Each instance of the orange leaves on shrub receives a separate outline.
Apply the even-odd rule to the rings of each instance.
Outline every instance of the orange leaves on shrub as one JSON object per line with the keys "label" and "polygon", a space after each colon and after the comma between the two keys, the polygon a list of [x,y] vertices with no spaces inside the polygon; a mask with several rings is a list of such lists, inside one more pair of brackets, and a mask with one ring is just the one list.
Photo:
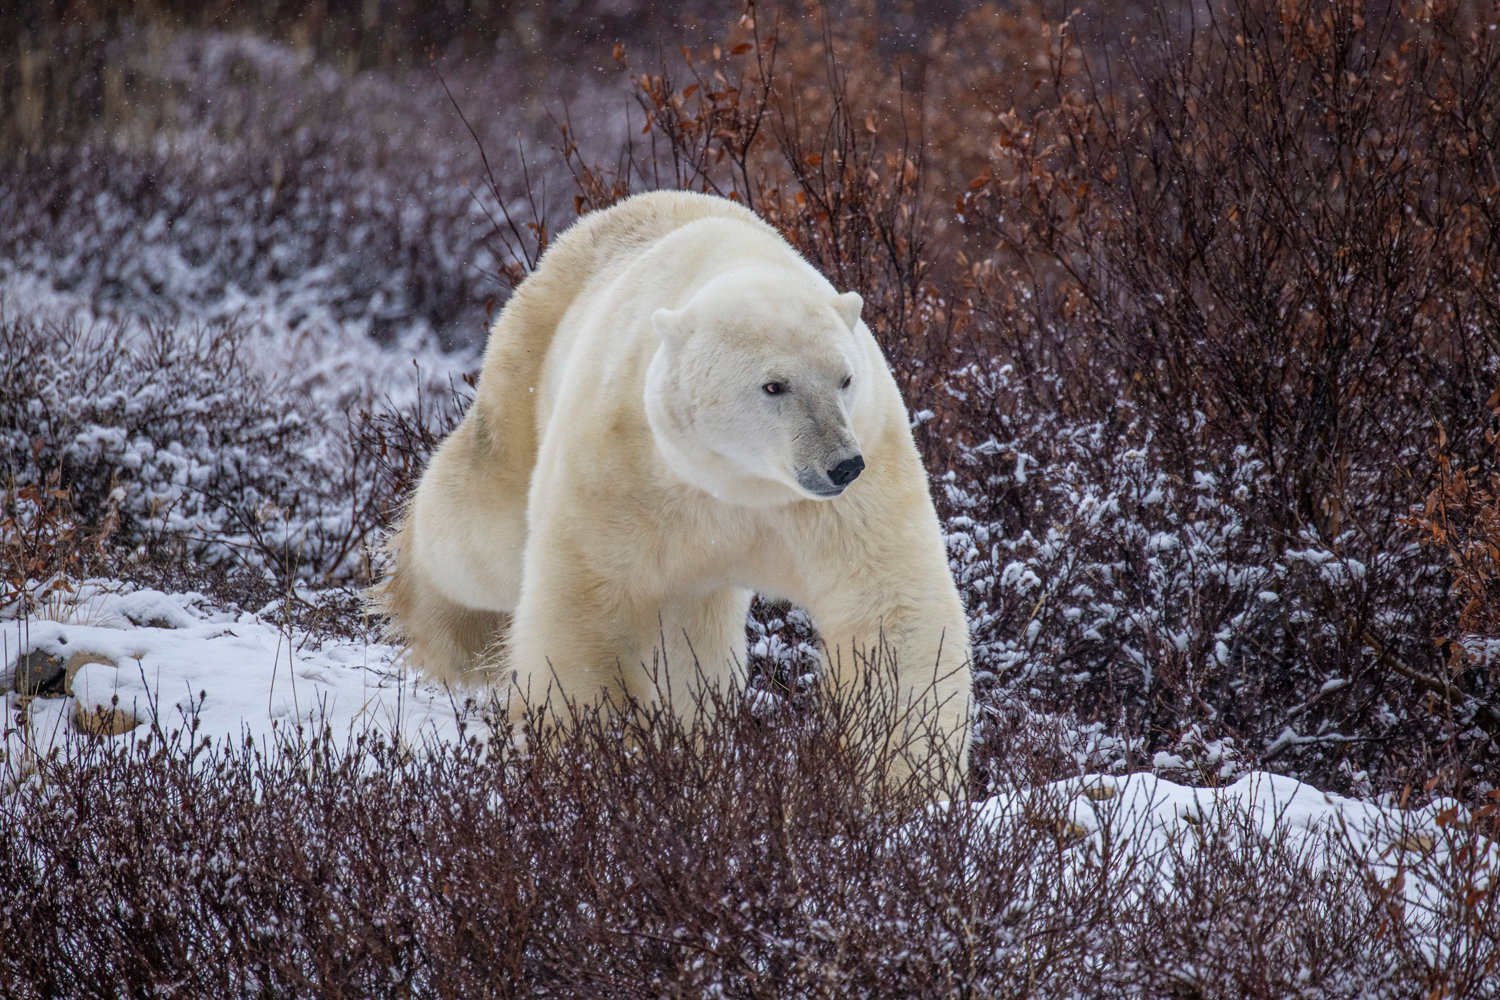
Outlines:
{"label": "orange leaves on shrub", "polygon": [[[1451,645],[1453,656],[1462,655],[1459,640],[1465,637],[1500,639],[1500,431],[1493,425],[1485,433],[1485,441],[1491,450],[1487,462],[1463,467],[1448,450],[1447,432],[1440,426],[1433,454],[1435,481],[1420,511],[1402,520],[1424,543],[1446,552],[1453,586],[1463,604],[1456,620],[1456,632],[1439,641]],[[1492,424],[1500,421],[1500,389],[1490,397]]]}

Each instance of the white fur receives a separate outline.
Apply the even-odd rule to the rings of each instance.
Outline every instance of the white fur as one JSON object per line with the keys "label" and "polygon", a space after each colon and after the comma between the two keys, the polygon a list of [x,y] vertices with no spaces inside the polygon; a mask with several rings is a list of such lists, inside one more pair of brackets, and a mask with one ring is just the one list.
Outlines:
{"label": "white fur", "polygon": [[[494,323],[473,407],[435,454],[392,541],[398,566],[379,592],[380,603],[422,667],[441,677],[485,676],[515,683],[534,700],[550,688],[580,699],[621,691],[649,702],[664,694],[683,712],[699,679],[715,684],[735,676],[745,661],[745,616],[753,592],[787,598],[807,609],[830,650],[830,680],[843,693],[861,683],[854,651],[885,642],[896,658],[908,718],[934,727],[957,774],[965,765],[970,694],[968,632],[905,409],[880,349],[859,317],[859,295],[838,292],[773,230],[737,204],[703,195],[655,192],[583,218],[557,241]],[[865,470],[840,490],[833,477],[858,456]],[[648,668],[665,654],[667,684],[654,684]]]}

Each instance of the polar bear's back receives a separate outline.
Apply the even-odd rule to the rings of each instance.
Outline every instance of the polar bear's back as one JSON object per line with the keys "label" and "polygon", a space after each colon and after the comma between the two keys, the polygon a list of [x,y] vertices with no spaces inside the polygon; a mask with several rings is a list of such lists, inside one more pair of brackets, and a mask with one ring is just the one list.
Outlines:
{"label": "polar bear's back", "polygon": [[660,191],[635,196],[603,210],[585,216],[564,232],[542,258],[535,273],[522,285],[522,291],[539,282],[543,287],[536,292],[550,291],[554,282],[561,282],[569,299],[599,273],[636,258],[650,246],[676,230],[701,219],[725,218],[748,224],[771,235],[775,232],[743,205],[696,192]]}

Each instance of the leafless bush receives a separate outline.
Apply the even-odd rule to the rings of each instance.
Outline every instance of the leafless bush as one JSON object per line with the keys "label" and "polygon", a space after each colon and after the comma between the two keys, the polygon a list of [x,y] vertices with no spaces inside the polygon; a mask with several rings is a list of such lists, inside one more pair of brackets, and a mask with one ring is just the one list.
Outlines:
{"label": "leafless bush", "polygon": [[[1095,485],[1120,476],[1131,453],[1164,478],[1146,508],[1121,509],[1129,496],[1104,488],[1109,526],[1073,514],[1076,535],[1057,538],[1087,570],[1076,583],[1041,574],[1050,596],[1074,586],[1115,590],[1110,623],[1163,614],[1137,650],[1142,672],[1112,698],[1167,733],[1198,716],[1250,740],[1260,754],[1329,779],[1339,760],[1371,772],[1395,755],[1414,762],[1408,779],[1433,766],[1423,747],[1462,743],[1454,780],[1485,773],[1498,733],[1475,708],[1495,698],[1492,674],[1470,671],[1452,682],[1432,629],[1453,619],[1453,597],[1442,562],[1420,549],[1401,519],[1428,494],[1428,445],[1441,425],[1456,462],[1479,461],[1496,373],[1494,273],[1496,242],[1493,183],[1500,104],[1494,34],[1464,6],[1403,11],[1236,0],[1191,16],[1159,7],[1154,25],[1108,49],[1053,59],[1052,105],[1032,116],[1009,116],[995,135],[991,163],[961,204],[966,223],[991,237],[992,257],[972,272],[968,295],[981,336],[1015,367],[1007,388],[1092,427],[1107,460],[1021,432],[1028,445],[996,433],[988,456],[970,450],[970,462],[1010,483],[989,493],[991,531],[1026,527],[1018,502],[1037,493],[994,466],[1030,454],[1040,490],[1081,475]],[[1092,683],[1120,681],[1117,640],[1099,628],[1098,659],[1079,649]],[[1177,599],[1152,591],[1147,565],[1179,563]],[[1002,414],[1014,405],[967,378],[954,388],[979,391]],[[1135,541],[1118,533],[1129,523],[1144,529]]]}
{"label": "leafless bush", "polygon": [[[757,9],[713,48],[644,72],[626,49],[648,126],[612,164],[591,159],[572,125],[561,141],[582,212],[652,185],[708,188],[753,204],[841,285],[858,290],[910,403],[974,626],[979,711],[971,790],[1018,802],[999,825],[872,787],[848,739],[853,722],[816,697],[810,627],[792,608],[759,604],[749,630],[757,676],[749,696],[726,695],[711,729],[587,714],[567,737],[530,730],[522,753],[476,720],[459,746],[402,747],[368,735],[300,734],[275,747],[201,748],[192,729],[51,761],[0,801],[0,992],[8,996],[235,995],[485,996],[860,995],[1485,996],[1500,961],[1496,885],[1477,869],[1485,835],[1494,836],[1493,733],[1479,711],[1496,698],[1493,660],[1478,661],[1492,610],[1491,394],[1494,385],[1496,44],[1463,10],[1430,5],[1405,17],[1354,8],[1237,1],[1211,7],[1192,36],[1167,12],[1108,52],[1034,12],[962,11],[894,59],[871,21],[819,6],[808,19]],[[282,396],[241,369],[242,330],[155,327],[140,344],[22,319],[0,323],[0,527],[7,597],[100,566],[120,575],[229,564],[251,570],[215,589],[242,602],[270,581],[360,578],[363,547],[465,402],[462,384],[426,392],[412,408],[348,398],[335,410]],[[47,108],[76,83],[78,121],[0,187],[10,254],[42,248],[103,305],[152,295],[158,269],[122,250],[162,207],[188,262],[251,284],[336,259],[328,287],[350,317],[446,316],[493,288],[455,271],[484,236],[465,192],[407,221],[372,172],[330,180],[349,136],[317,122],[281,169],[265,148],[192,181],[183,158],[125,155],[111,177],[79,155],[111,85],[108,55],[85,26],[56,52],[84,54],[74,83],[41,85]],[[1161,857],[1084,850],[1029,787],[1090,771],[1153,770],[1216,785],[1256,761],[1357,792],[1456,793],[1477,805],[1475,825],[1446,824],[1448,868],[1417,850],[1405,870],[1453,887],[1414,930],[1393,889],[1352,858],[1314,853],[1230,815],[1191,828]],[[540,210],[508,231],[522,252],[509,281],[563,221],[541,197]],[[380,32],[358,34],[357,66],[400,62]],[[338,47],[359,19],[337,4],[316,46]],[[512,177],[492,188],[513,209]]]}
{"label": "leafless bush", "polygon": [[237,326],[63,325],[0,316],[0,505],[7,566],[1,595],[6,603],[48,581],[65,582],[106,567],[117,575],[183,587],[206,586],[228,600],[257,607],[297,581],[361,585],[371,578],[368,552],[436,436],[452,425],[460,397],[453,389],[419,392],[410,408],[363,397],[359,386],[327,386],[324,399],[253,359],[252,334]]}
{"label": "leafless bush", "polygon": [[1434,919],[1452,948],[1435,959],[1389,915],[1385,898],[1325,846],[1299,847],[1232,812],[1184,825],[1179,846],[1157,854],[1126,849],[1136,817],[1106,809],[1104,837],[1088,848],[1052,820],[1045,800],[1020,794],[1001,816],[922,805],[923,787],[894,791],[868,781],[855,734],[861,715],[810,695],[767,715],[764,697],[713,696],[714,724],[687,730],[668,713],[580,712],[568,734],[526,723],[522,752],[477,716],[458,745],[395,746],[376,735],[288,734],[276,745],[207,749],[191,725],[118,746],[74,747],[0,802],[0,991],[11,997],[112,997],[149,989],[171,996],[313,993],[335,996],[906,996],[1007,994],[1066,997],[1148,992],[1267,997],[1373,995],[1423,981],[1453,997],[1480,997],[1496,959],[1493,884]]}
{"label": "leafless bush", "polygon": [[[419,168],[410,164],[375,172],[364,159],[395,159],[375,143],[344,136],[310,135],[298,121],[275,124],[293,134],[270,136],[274,149],[212,150],[187,141],[181,149],[137,151],[85,146],[35,155],[7,170],[0,187],[4,272],[42,274],[58,288],[83,290],[98,313],[153,317],[163,312],[183,312],[212,321],[242,322],[246,318],[226,302],[273,309],[287,326],[316,328],[319,320],[363,324],[382,343],[423,324],[452,344],[472,340],[477,331],[468,311],[495,288],[472,262],[481,255],[478,215],[457,177],[410,196]],[[411,212],[402,203],[420,197],[423,211]]]}
{"label": "leafless bush", "polygon": [[[1495,673],[1433,647],[1463,610],[1443,552],[1421,546],[1407,516],[1430,495],[1434,438],[1454,469],[1481,469],[1495,372],[1495,224],[1496,44],[1477,5],[1434,5],[1410,13],[1237,0],[1192,14],[1167,10],[1078,33],[1032,9],[935,11],[894,56],[882,23],[839,5],[747,11],[720,40],[645,69],[633,43],[614,50],[633,75],[642,121],[614,160],[587,153],[573,124],[560,139],[581,212],[653,185],[710,189],[753,205],[840,284],[858,290],[911,405],[974,624],[981,691],[993,708],[1012,698],[1106,726],[1132,759],[1180,758],[1215,774],[1226,761],[1267,761],[1328,786],[1393,791],[1442,771],[1460,794],[1483,795],[1495,756]],[[190,259],[249,282],[329,256],[343,263],[349,316],[445,315],[490,293],[449,274],[484,237],[450,239],[456,225],[493,223],[503,285],[521,278],[559,219],[560,167],[530,164],[522,179],[552,194],[525,203],[497,158],[488,221],[467,199],[400,226],[392,244],[393,197],[355,194],[321,168],[353,148],[371,172],[400,151],[358,144],[348,123],[299,131],[282,120],[268,134],[301,136],[278,182],[268,148],[238,166],[212,161],[216,194],[129,158],[108,178],[27,169],[12,189],[12,246],[45,247],[85,286],[128,297],[146,294],[158,269],[133,255],[74,252],[101,239],[132,240],[131,214],[88,221],[89,195],[136,208],[162,204]],[[359,576],[367,529],[386,515],[456,411],[442,406],[412,417],[365,399],[318,431],[345,477],[301,498],[219,472],[218,531],[311,579]],[[107,523],[108,462],[58,478],[86,534]],[[341,202],[380,263],[327,239],[348,220],[328,214]],[[27,439],[11,495],[47,482]],[[275,511],[300,508],[318,530],[299,534]],[[790,652],[806,637],[762,635],[769,611],[753,637]],[[140,512],[126,511],[116,539],[139,538]],[[247,227],[233,227],[228,202],[252,204]]]}

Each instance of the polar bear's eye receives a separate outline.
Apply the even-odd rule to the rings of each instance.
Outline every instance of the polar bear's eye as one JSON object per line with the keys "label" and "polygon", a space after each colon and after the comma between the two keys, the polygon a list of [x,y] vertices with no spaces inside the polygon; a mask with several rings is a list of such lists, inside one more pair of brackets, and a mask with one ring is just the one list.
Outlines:
{"label": "polar bear's eye", "polygon": [[777,381],[771,381],[762,385],[763,392],[768,395],[778,395],[783,393],[787,390],[785,384]]}
{"label": "polar bear's eye", "polygon": [[848,375],[843,381],[841,385],[841,389],[848,389],[852,383],[852,375]]}

